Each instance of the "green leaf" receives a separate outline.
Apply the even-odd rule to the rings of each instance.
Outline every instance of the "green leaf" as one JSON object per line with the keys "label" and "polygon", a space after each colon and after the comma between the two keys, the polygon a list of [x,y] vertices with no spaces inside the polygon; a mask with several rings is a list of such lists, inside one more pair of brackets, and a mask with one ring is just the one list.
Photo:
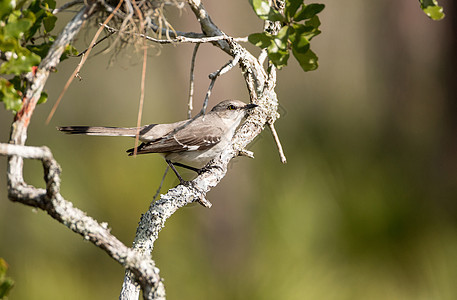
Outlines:
{"label": "green leaf", "polygon": [[305,21],[304,24],[307,26],[313,27],[313,28],[317,29],[321,24],[319,17],[316,15],[310,18],[310,19]]}
{"label": "green leaf", "polygon": [[292,19],[299,7],[303,4],[303,0],[286,0],[285,3],[285,5],[284,12],[287,19],[287,21],[290,21]]}
{"label": "green leaf", "polygon": [[13,84],[4,78],[0,78],[0,99],[4,104],[6,109],[9,110],[16,112],[20,110],[22,106],[22,100],[19,94],[15,88],[14,88]]}
{"label": "green leaf", "polygon": [[33,0],[30,4],[28,8],[28,10],[29,10],[34,13],[37,14],[41,11],[42,11],[42,9],[41,5],[40,0]]}
{"label": "green leaf", "polygon": [[283,50],[278,47],[276,43],[271,43],[271,44],[267,49],[268,56],[272,63],[279,69],[280,69],[288,64],[287,63],[289,56],[289,51],[287,50]]}
{"label": "green leaf", "polygon": [[428,7],[423,9],[427,16],[434,20],[439,20],[443,19],[445,15],[443,12],[443,8],[439,6],[430,6]]}
{"label": "green leaf", "polygon": [[318,58],[315,53],[311,50],[310,49],[305,53],[300,53],[292,49],[293,54],[294,56],[297,60],[302,68],[305,72],[310,71],[317,69],[318,65]]}
{"label": "green leaf", "polygon": [[52,10],[55,9],[56,5],[56,1],[54,0],[44,0],[44,4],[45,2],[48,6],[48,8]]}
{"label": "green leaf", "polygon": [[61,56],[60,60],[62,61],[68,58],[68,57],[78,55],[78,52],[75,47],[71,45],[67,45],[62,55]]}
{"label": "green leaf", "polygon": [[249,0],[249,1],[255,12],[257,16],[264,20],[277,21],[285,21],[285,20],[282,14],[281,14],[276,10],[270,6],[267,0]]}
{"label": "green leaf", "polygon": [[44,44],[36,45],[30,45],[26,46],[28,50],[40,56],[42,60],[45,56],[46,56],[52,44],[53,43],[42,43]]}
{"label": "green leaf", "polygon": [[292,43],[292,49],[300,53],[306,53],[308,50],[310,46],[309,39],[308,41],[307,35],[309,27],[306,26],[302,24],[293,24],[292,26],[294,30],[294,31],[289,37]]}
{"label": "green leaf", "polygon": [[13,9],[15,9],[15,2],[10,0],[0,0],[0,19],[3,19],[3,17],[10,14]]}
{"label": "green leaf", "polygon": [[25,18],[16,21],[10,22],[8,22],[5,26],[4,33],[6,38],[11,37],[16,39],[20,38],[24,35],[26,31],[28,31],[33,24],[33,21],[29,19]]}
{"label": "green leaf", "polygon": [[314,3],[310,4],[305,6],[305,4],[302,9],[294,15],[294,20],[297,22],[307,19],[311,18],[322,11],[325,7],[325,5],[323,4],[319,4]]}
{"label": "green leaf", "polygon": [[31,39],[41,27],[43,19],[46,15],[44,11],[42,10],[35,13],[31,11],[28,11],[29,13],[34,14],[35,18],[35,21],[33,25],[28,32],[25,37],[27,41]]}
{"label": "green leaf", "polygon": [[57,22],[57,17],[56,17],[52,15],[45,18],[44,17],[43,24],[46,32],[50,32],[55,26],[56,20]]}
{"label": "green leaf", "polygon": [[20,76],[17,75],[8,81],[12,84],[13,84],[14,88],[19,91],[21,91],[25,89],[26,85],[21,79]]}
{"label": "green leaf", "polygon": [[30,53],[26,55],[18,54],[17,58],[13,58],[8,61],[4,63],[0,66],[0,73],[5,74],[14,74],[18,75],[24,73],[30,72],[33,66],[37,66],[40,63],[41,59],[39,56],[33,53]]}
{"label": "green leaf", "polygon": [[273,39],[271,35],[265,32],[263,33],[255,33],[248,36],[248,41],[256,46],[261,48],[265,48],[269,46],[272,42],[272,38]]}
{"label": "green leaf", "polygon": [[267,15],[269,12],[271,8],[268,2],[269,1],[259,0],[251,0],[249,1],[254,10],[257,15]]}
{"label": "green leaf", "polygon": [[280,51],[272,53],[269,52],[268,55],[269,58],[274,65],[279,69],[280,69],[288,64],[287,63],[289,56],[290,56],[289,51],[285,51],[281,50]]}
{"label": "green leaf", "polygon": [[39,101],[38,99],[37,104],[41,104],[46,102],[48,98],[48,94],[47,93],[43,91],[40,96]]}
{"label": "green leaf", "polygon": [[439,6],[437,0],[419,0],[420,4],[421,2],[421,7],[428,17],[434,20],[440,20],[442,19],[446,16],[443,12],[443,7]]}
{"label": "green leaf", "polygon": [[320,34],[321,32],[318,28],[321,24],[321,23],[318,16],[316,15],[315,15],[304,23],[306,28],[308,28],[308,31],[305,35],[308,40],[310,40],[314,37]]}
{"label": "green leaf", "polygon": [[11,52],[19,52],[24,49],[19,45],[19,44],[18,40],[13,38],[5,38],[5,36],[1,34],[0,35],[0,50],[5,53],[10,51]]}
{"label": "green leaf", "polygon": [[275,35],[273,40],[279,49],[283,50],[287,50],[288,48],[288,43],[289,31],[290,27],[289,26],[285,26],[281,28],[277,35]]}

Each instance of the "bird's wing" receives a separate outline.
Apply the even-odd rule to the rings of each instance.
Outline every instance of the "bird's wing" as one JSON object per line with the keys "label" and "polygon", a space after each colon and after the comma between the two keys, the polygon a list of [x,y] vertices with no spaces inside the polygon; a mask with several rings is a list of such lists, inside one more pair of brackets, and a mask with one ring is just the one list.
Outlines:
{"label": "bird's wing", "polygon": [[[189,151],[206,150],[214,146],[220,142],[222,134],[222,129],[213,126],[205,125],[200,125],[197,130],[194,128],[186,127],[179,131],[173,136],[167,139],[158,139],[154,141],[142,143],[137,149],[137,154],[156,153],[167,153]],[[134,148],[127,150],[132,156]]]}

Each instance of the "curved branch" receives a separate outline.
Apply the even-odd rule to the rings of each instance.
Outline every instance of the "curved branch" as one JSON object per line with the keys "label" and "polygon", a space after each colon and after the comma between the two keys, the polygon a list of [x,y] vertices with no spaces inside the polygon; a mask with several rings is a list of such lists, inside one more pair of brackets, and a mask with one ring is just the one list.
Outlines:
{"label": "curved branch", "polygon": [[54,9],[52,12],[54,15],[59,13],[71,7],[76,5],[83,4],[84,2],[84,0],[73,0],[75,1],[71,1],[64,4],[58,8]]}
{"label": "curved branch", "polygon": [[39,208],[45,211],[52,217],[69,228],[108,253],[114,259],[126,268],[132,271],[138,279],[145,293],[153,294],[152,298],[157,299],[164,298],[165,294],[164,288],[154,262],[150,257],[134,251],[126,246],[114,236],[111,233],[107,223],[99,223],[74,206],[60,195],[60,175],[61,171],[60,167],[53,157],[51,151],[46,147],[35,147],[7,144],[0,144],[0,155],[19,156],[23,158],[42,160],[45,175],[46,189],[40,189],[28,186],[17,189],[9,189],[9,198],[13,201],[17,201],[30,206]]}

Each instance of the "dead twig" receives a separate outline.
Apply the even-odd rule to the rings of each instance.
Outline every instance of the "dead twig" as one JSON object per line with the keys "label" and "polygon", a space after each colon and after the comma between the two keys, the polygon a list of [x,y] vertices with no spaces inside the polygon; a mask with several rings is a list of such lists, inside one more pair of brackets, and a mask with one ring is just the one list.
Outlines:
{"label": "dead twig", "polygon": [[[90,52],[94,46],[95,43],[102,31],[104,27],[101,26],[96,33],[93,38],[87,51],[82,57],[82,59],[70,77],[67,81],[61,93],[52,108],[46,120],[46,124],[50,124],[49,123],[53,116],[60,102],[70,85],[73,80],[80,71],[90,53]],[[110,14],[105,20],[103,24],[107,24],[112,18],[117,10],[119,10],[120,7],[123,1],[124,0],[120,0],[114,11],[110,13]]]}
{"label": "dead twig", "polygon": [[[248,37],[240,37],[236,38],[230,37],[226,35],[208,37],[198,33],[198,37],[194,37],[186,36],[192,33],[187,33],[181,32],[182,34],[178,35],[174,34],[175,38],[162,39],[158,39],[147,35],[134,32],[126,32],[124,31],[121,33],[134,35],[156,43],[162,44],[185,43],[211,43],[229,39],[239,42],[248,42]],[[108,25],[104,24],[105,28],[111,31],[119,32],[120,30],[114,28]]]}
{"label": "dead twig", "polygon": [[287,163],[287,160],[284,153],[280,140],[273,123],[268,123],[269,128],[270,128],[278,150],[281,161],[283,164]]}
{"label": "dead twig", "polygon": [[197,118],[205,113],[207,108],[210,96],[216,80],[220,75],[224,74],[233,68],[238,62],[240,57],[235,56],[235,58],[227,63],[220,69],[212,73],[208,76],[211,80],[203,103],[202,108],[199,113],[198,113],[192,118],[182,125],[176,128],[161,139],[166,140],[173,137],[177,132],[181,130],[187,126]]}
{"label": "dead twig", "polygon": [[[143,46],[143,62],[141,82],[140,100],[137,121],[137,132],[135,137],[134,150],[133,155],[136,156],[137,154],[137,148],[139,143],[139,139],[141,122],[143,108],[145,92],[145,80],[146,76],[147,56],[147,49],[144,38],[142,42]],[[140,20],[140,32],[144,32],[143,15],[139,9],[137,5],[135,0],[133,0],[133,5],[138,16]]]}
{"label": "dead twig", "polygon": [[194,84],[194,71],[196,56],[200,43],[197,43],[194,48],[191,61],[190,76],[189,92],[188,107],[188,118],[191,118],[191,114],[193,109],[193,104]]}
{"label": "dead twig", "polygon": [[[113,34],[116,33],[108,30],[108,34],[98,41],[93,44],[90,48],[94,48],[95,47],[99,44],[104,41],[108,38]],[[78,57],[82,56],[88,52],[89,48],[86,49],[78,54],[78,55],[75,56]]]}

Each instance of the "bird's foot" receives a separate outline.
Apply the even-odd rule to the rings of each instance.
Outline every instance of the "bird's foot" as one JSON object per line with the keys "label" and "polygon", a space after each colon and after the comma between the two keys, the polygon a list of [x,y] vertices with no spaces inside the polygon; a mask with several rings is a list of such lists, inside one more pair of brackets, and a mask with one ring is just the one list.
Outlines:
{"label": "bird's foot", "polygon": [[211,169],[215,169],[215,168],[220,170],[223,171],[223,168],[221,166],[215,165],[208,165],[202,168],[197,170],[197,174],[200,175],[203,173],[204,173],[211,170]]}

